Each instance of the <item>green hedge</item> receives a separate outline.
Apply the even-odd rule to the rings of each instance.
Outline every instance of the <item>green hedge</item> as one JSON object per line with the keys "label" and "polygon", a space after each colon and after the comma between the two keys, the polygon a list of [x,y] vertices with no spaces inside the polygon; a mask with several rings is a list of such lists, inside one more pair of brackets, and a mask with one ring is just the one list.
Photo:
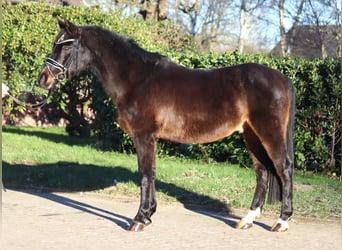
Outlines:
{"label": "green hedge", "polygon": [[[97,8],[82,8],[49,6],[38,4],[22,4],[14,6],[2,5],[2,80],[15,92],[24,89],[31,89],[36,85],[37,77],[45,58],[51,51],[51,47],[58,30],[56,18],[67,18],[78,24],[92,24],[99,25],[128,37],[135,39],[140,46],[150,51],[155,51],[168,56],[178,63],[191,68],[217,68],[247,62],[254,62],[263,64],[282,72],[293,81],[296,91],[297,106],[295,144],[296,168],[301,170],[314,169],[318,171],[333,172],[340,171],[337,163],[341,156],[341,106],[341,69],[340,60],[336,59],[315,60],[280,58],[270,57],[263,55],[242,55],[236,52],[219,55],[214,53],[204,54],[194,52],[194,47],[190,38],[183,34],[179,35],[178,29],[170,22],[163,22],[155,24],[150,24],[132,17],[122,18],[119,13],[105,13]],[[134,148],[131,139],[121,131],[116,121],[116,111],[109,99],[104,93],[97,79],[89,75],[85,75],[63,85],[51,100],[52,104],[65,113],[71,108],[67,103],[75,93],[79,96],[84,96],[84,88],[88,87],[87,95],[91,95],[92,99],[79,99],[80,103],[88,102],[96,115],[93,125],[93,132],[99,137],[99,147],[110,149],[114,149],[125,152],[133,152]],[[160,154],[182,155],[193,158],[237,162],[246,166],[251,166],[241,135],[235,134],[230,137],[214,143],[202,145],[183,145],[164,141],[159,144],[158,149]],[[11,109],[10,102],[6,108]],[[83,87],[79,88],[80,82]],[[40,92],[38,87],[35,91]]]}
{"label": "green hedge", "polygon": [[114,12],[106,13],[95,7],[91,8],[48,6],[44,4],[21,4],[13,6],[3,4],[2,7],[2,80],[13,90],[32,89],[36,84],[38,74],[46,57],[50,53],[55,38],[59,31],[57,19],[68,19],[80,25],[99,25],[103,27],[132,38],[143,47],[150,51],[168,51],[170,47],[175,50],[184,49],[191,49],[194,47],[189,37],[180,35],[177,29],[170,22],[164,22],[157,25],[150,24],[134,17],[121,18],[120,13]]}

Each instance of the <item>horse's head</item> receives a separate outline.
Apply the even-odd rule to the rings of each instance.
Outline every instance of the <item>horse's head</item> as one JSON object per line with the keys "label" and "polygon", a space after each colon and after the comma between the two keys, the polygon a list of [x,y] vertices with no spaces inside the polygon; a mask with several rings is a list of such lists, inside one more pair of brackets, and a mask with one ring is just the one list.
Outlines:
{"label": "horse's head", "polygon": [[46,89],[50,89],[55,87],[58,83],[70,78],[76,75],[85,68],[86,60],[81,59],[81,56],[84,56],[83,50],[81,42],[81,29],[67,20],[63,21],[59,20],[60,31],[54,43],[52,52],[50,57],[46,58],[42,71],[40,72],[38,80],[41,87]]}

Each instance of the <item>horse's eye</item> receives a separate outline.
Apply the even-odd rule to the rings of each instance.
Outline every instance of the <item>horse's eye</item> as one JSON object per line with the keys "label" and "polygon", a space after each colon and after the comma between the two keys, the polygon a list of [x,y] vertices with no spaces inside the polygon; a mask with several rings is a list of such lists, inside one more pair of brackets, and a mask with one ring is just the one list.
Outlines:
{"label": "horse's eye", "polygon": [[71,48],[71,46],[63,46],[63,50],[65,51],[69,51]]}

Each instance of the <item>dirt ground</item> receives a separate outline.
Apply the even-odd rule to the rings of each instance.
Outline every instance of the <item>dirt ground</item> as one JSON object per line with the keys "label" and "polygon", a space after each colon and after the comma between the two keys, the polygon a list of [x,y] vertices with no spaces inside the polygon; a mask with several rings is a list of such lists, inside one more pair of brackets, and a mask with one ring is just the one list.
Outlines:
{"label": "dirt ground", "polygon": [[46,193],[24,190],[8,190],[2,193],[2,237],[1,250],[16,250],[20,249],[31,250],[80,249],[84,250],[91,249],[197,249],[298,249],[336,250],[341,249],[341,221],[295,218],[290,223],[290,231],[283,233],[273,233],[268,231],[278,216],[263,215],[255,224],[250,230],[234,230],[234,224],[248,211],[234,210],[232,214],[220,213],[197,208],[185,208],[181,203],[159,203],[157,212],[152,218],[154,222],[142,232],[136,233],[126,231],[128,224],[137,211],[139,200],[126,197],[110,197],[93,193]]}

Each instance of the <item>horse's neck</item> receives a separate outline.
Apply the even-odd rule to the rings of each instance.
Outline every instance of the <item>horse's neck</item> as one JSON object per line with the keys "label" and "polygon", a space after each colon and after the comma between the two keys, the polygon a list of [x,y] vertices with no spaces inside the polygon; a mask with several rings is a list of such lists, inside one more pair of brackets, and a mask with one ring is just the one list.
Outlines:
{"label": "horse's neck", "polygon": [[111,98],[113,102],[117,105],[120,98],[125,94],[126,90],[125,85],[125,81],[122,79],[108,68],[102,65],[92,65],[92,70],[99,79],[105,91]]}
{"label": "horse's neck", "polygon": [[97,76],[101,82],[103,87],[108,95],[109,95],[115,104],[117,105],[124,96],[135,87],[133,86],[140,83],[137,77],[141,77],[142,73],[144,70],[145,64],[141,61],[135,61],[135,63],[131,62],[127,64],[121,62],[115,55],[111,55],[111,50],[106,53],[98,53],[104,55],[105,55],[105,59],[99,56],[95,56],[91,65],[92,70]]}

